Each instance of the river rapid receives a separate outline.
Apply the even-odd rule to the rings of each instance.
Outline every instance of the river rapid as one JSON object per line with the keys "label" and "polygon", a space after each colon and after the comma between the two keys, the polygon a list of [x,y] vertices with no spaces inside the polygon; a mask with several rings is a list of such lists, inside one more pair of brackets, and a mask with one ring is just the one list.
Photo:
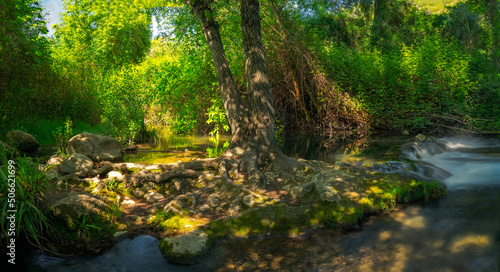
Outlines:
{"label": "river rapid", "polygon": [[[500,271],[500,138],[477,138],[455,137],[446,139],[448,148],[446,152],[431,156],[425,150],[421,151],[418,161],[432,164],[452,174],[444,182],[448,188],[447,196],[439,200],[417,203],[400,207],[395,211],[369,218],[355,229],[343,232],[336,230],[318,230],[306,239],[288,238],[277,238],[258,241],[241,241],[218,244],[201,264],[182,266],[166,263],[158,249],[158,240],[149,236],[139,236],[132,239],[126,239],[100,256],[87,256],[70,259],[62,259],[43,254],[32,254],[29,259],[31,270],[46,271],[262,271]],[[309,136],[308,140],[300,138],[283,142],[283,150],[289,155],[332,162],[339,160],[356,161],[401,159],[396,151],[405,139],[379,138],[370,141],[326,140],[322,138],[311,141]]]}

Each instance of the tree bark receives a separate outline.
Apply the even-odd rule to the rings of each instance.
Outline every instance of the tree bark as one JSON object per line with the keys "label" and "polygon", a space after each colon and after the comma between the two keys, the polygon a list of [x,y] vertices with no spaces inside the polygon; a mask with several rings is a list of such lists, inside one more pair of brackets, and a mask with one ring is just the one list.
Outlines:
{"label": "tree bark", "polygon": [[241,6],[243,41],[246,61],[245,65],[247,81],[247,91],[245,102],[236,87],[227,59],[212,5],[214,0],[186,0],[191,7],[192,12],[199,22],[210,49],[215,67],[223,101],[232,134],[232,139],[230,148],[241,147],[245,150],[250,150],[259,166],[268,160],[272,160],[282,153],[277,146],[274,134],[275,128],[275,115],[272,92],[269,83],[262,42],[258,0],[243,0]]}
{"label": "tree bark", "polygon": [[241,139],[243,141],[251,141],[257,144],[256,148],[260,149],[260,152],[268,153],[272,156],[277,152],[279,153],[275,138],[275,114],[273,96],[268,76],[261,33],[261,19],[259,13],[259,4],[258,0],[242,0],[240,9],[242,18],[241,23],[245,56],[245,66],[247,85],[247,94],[250,120],[248,136]]}
{"label": "tree bark", "polygon": [[247,110],[241,107],[243,103],[239,92],[234,81],[224,49],[219,29],[219,25],[215,19],[215,15],[212,6],[213,0],[187,0],[187,4],[191,5],[191,10],[200,24],[204,35],[206,39],[211,52],[221,92],[223,102],[229,124],[233,132],[237,131]]}

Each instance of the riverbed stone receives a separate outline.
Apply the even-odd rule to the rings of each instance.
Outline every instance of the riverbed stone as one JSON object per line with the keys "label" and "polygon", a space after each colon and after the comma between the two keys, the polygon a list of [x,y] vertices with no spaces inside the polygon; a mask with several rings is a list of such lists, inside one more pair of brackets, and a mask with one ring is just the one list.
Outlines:
{"label": "riverbed stone", "polygon": [[204,204],[200,206],[199,205],[198,210],[201,212],[205,212],[209,210],[210,210],[210,206],[208,204]]}
{"label": "riverbed stone", "polygon": [[52,165],[57,166],[61,164],[65,159],[65,158],[60,155],[55,155],[51,156],[47,162],[47,165]]}
{"label": "riverbed stone", "polygon": [[124,153],[124,149],[122,145],[118,140],[111,137],[100,135],[84,132],[73,137],[69,140],[68,145],[68,150],[71,154],[76,153],[84,154],[90,158],[94,161],[98,162],[103,161],[110,161],[114,162],[119,161],[123,161]]}
{"label": "riverbed stone", "polygon": [[7,141],[10,145],[18,150],[26,152],[33,152],[37,151],[40,146],[39,142],[32,135],[19,130],[15,130],[10,132],[8,132],[6,137]]}
{"label": "riverbed stone", "polygon": [[426,140],[426,136],[422,134],[418,134],[415,138],[416,140],[420,142],[424,142]]}
{"label": "riverbed stone", "polygon": [[68,174],[72,174],[78,172],[86,171],[93,169],[93,163],[91,159],[86,156],[82,154],[77,154],[72,155],[64,160],[58,167],[60,172]]}
{"label": "riverbed stone", "polygon": [[124,178],[123,174],[117,171],[112,171],[107,174],[107,175],[109,179],[114,179],[120,181],[124,179]]}
{"label": "riverbed stone", "polygon": [[202,256],[209,250],[211,242],[208,234],[198,228],[185,234],[169,238],[164,238],[160,243],[159,248],[163,255],[166,260],[173,263],[186,264],[191,264],[199,262]]}
{"label": "riverbed stone", "polygon": [[144,198],[150,203],[155,203],[163,199],[164,197],[165,196],[157,192],[153,191],[148,191],[148,192],[144,194]]}
{"label": "riverbed stone", "polygon": [[60,177],[56,170],[50,170],[46,172],[45,175],[49,180],[55,180],[59,178]]}
{"label": "riverbed stone", "polygon": [[319,193],[321,200],[325,201],[334,202],[338,202],[341,200],[341,196],[338,193],[332,186],[328,186],[327,183],[317,183],[315,187],[316,191]]}

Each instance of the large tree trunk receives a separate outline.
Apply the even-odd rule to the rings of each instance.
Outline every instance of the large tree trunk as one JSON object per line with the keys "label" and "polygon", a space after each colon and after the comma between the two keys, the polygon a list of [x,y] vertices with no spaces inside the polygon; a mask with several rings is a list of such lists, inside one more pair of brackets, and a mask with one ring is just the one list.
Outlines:
{"label": "large tree trunk", "polygon": [[232,141],[229,148],[240,147],[252,154],[252,158],[260,165],[276,158],[281,152],[277,146],[274,134],[275,128],[275,117],[272,92],[269,83],[265,61],[260,27],[259,4],[257,0],[243,0],[241,4],[243,39],[246,61],[245,65],[247,80],[247,89],[246,98],[244,102],[236,87],[224,49],[219,30],[212,6],[214,0],[187,0],[196,18],[199,22],[212,54],[215,67],[227,116],[232,133]]}
{"label": "large tree trunk", "polygon": [[245,56],[245,66],[247,85],[247,93],[250,122],[246,135],[237,135],[244,136],[239,139],[232,139],[238,142],[252,141],[258,150],[260,159],[265,159],[261,157],[265,153],[274,157],[279,150],[276,143],[275,136],[275,114],[273,98],[267,71],[261,34],[261,19],[259,13],[259,4],[258,0],[242,0],[241,5],[241,13],[242,19],[241,23]]}

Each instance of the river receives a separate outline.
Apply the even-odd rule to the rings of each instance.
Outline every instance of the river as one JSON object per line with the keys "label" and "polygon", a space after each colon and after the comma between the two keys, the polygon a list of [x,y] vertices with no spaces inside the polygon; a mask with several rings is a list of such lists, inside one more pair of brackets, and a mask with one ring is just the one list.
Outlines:
{"label": "river", "polygon": [[[395,211],[369,218],[355,229],[341,233],[333,230],[322,230],[315,232],[307,239],[287,238],[277,238],[258,241],[242,241],[218,244],[201,264],[187,266],[180,266],[166,263],[157,247],[159,241],[149,236],[140,236],[122,241],[100,256],[87,256],[70,259],[62,259],[43,254],[37,254],[30,257],[31,268],[45,271],[239,271],[500,271],[500,138],[451,137],[442,139],[448,142],[449,151],[433,156],[421,152],[421,161],[430,163],[453,174],[443,182],[449,187],[447,196],[439,200],[417,203],[400,207]],[[409,139],[386,137],[356,138],[342,136],[333,138],[325,137],[296,136],[287,138],[281,145],[287,155],[332,162],[342,160],[354,163],[361,161],[380,160],[401,160],[399,146]]]}

